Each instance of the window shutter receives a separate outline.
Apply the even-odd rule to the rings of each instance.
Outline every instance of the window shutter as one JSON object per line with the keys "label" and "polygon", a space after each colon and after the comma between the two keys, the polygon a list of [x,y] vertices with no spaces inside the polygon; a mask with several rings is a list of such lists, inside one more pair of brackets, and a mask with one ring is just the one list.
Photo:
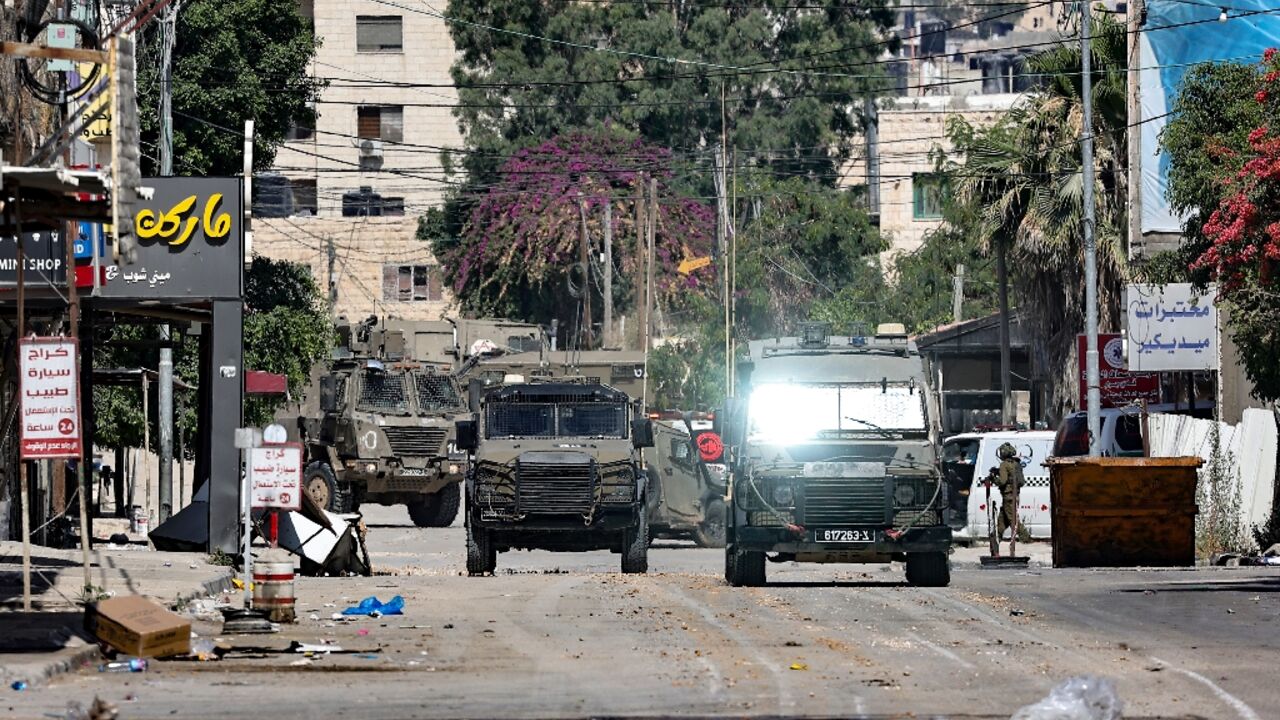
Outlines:
{"label": "window shutter", "polygon": [[381,139],[381,108],[377,107],[363,106],[357,107],[357,137],[364,139]]}
{"label": "window shutter", "polygon": [[429,299],[433,301],[443,301],[442,275],[440,266],[431,266],[429,269],[430,284],[429,289]]}
{"label": "window shutter", "polygon": [[381,139],[392,142],[403,142],[403,106],[383,106],[381,110]]}
{"label": "window shutter", "polygon": [[398,271],[398,300],[402,302],[412,301],[413,297],[413,279],[412,266],[399,266]]}
{"label": "window shutter", "polygon": [[398,301],[398,296],[399,271],[397,266],[393,265],[383,265],[383,301]]}
{"label": "window shutter", "polygon": [[357,52],[399,52],[403,50],[402,33],[402,18],[398,16],[357,16]]}

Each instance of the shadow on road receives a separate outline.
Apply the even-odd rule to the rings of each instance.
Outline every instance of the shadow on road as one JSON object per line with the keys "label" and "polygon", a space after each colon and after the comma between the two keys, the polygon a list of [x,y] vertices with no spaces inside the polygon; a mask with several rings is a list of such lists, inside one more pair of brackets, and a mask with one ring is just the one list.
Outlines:
{"label": "shadow on road", "polygon": [[770,581],[766,586],[772,588],[885,588],[910,587],[905,581],[786,581],[777,582]]}
{"label": "shadow on road", "polygon": [[1254,593],[1267,592],[1280,592],[1280,577],[1275,578],[1253,578],[1236,581],[1208,582],[1196,583],[1164,583],[1143,587],[1125,588],[1118,591],[1124,593],[1138,594],[1151,593],[1195,593],[1228,592]]}

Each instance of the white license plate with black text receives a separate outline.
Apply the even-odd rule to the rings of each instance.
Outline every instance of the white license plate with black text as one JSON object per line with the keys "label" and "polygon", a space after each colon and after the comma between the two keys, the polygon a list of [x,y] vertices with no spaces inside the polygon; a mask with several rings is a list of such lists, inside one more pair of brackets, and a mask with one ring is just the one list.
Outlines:
{"label": "white license plate with black text", "polygon": [[874,532],[870,529],[824,529],[815,531],[815,541],[819,542],[840,543],[869,543],[874,541]]}

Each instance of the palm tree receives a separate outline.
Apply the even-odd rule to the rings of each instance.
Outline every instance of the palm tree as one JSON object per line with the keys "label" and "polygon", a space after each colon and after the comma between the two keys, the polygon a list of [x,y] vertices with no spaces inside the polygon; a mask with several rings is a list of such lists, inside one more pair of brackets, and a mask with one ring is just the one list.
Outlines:
{"label": "palm tree", "polygon": [[[1043,84],[991,128],[976,129],[957,119],[948,129],[961,158],[946,167],[961,213],[976,218],[969,228],[997,258],[1006,254],[1011,272],[1011,285],[1028,328],[1036,335],[1034,363],[1047,372],[1047,412],[1051,418],[1061,418],[1076,402],[1078,383],[1075,335],[1084,330],[1083,176],[1079,143],[1082,125],[1081,55],[1078,43],[1064,43],[1027,60],[1028,71],[1040,76]],[[1127,182],[1126,45],[1125,26],[1104,15],[1093,20],[1092,60],[1095,157],[1095,235],[1098,245],[1100,327],[1118,327],[1126,254],[1125,243]]]}

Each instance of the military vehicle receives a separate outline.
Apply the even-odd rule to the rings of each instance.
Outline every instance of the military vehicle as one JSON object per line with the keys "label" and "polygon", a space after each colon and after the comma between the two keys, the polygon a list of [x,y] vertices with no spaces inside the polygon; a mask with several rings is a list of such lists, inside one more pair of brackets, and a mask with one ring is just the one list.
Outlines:
{"label": "military vehicle", "polygon": [[690,539],[702,547],[723,547],[725,543],[725,478],[723,465],[703,462],[695,441],[701,431],[710,431],[710,427],[698,427],[708,423],[688,424],[685,420],[659,419],[654,421],[654,446],[644,451],[645,465],[649,478],[647,501],[651,536],[655,538]]}
{"label": "military vehicle", "polygon": [[473,576],[494,572],[498,553],[516,549],[575,551],[607,549],[620,553],[623,573],[646,573],[649,534],[645,502],[646,478],[640,466],[640,450],[653,442],[651,421],[637,415],[627,394],[603,384],[561,378],[553,381],[514,383],[490,388],[479,402],[477,419],[461,421],[457,427],[457,446],[471,453],[466,483],[467,572]]}
{"label": "military vehicle", "polygon": [[733,586],[757,586],[766,583],[766,561],[883,563],[905,560],[907,582],[921,586],[946,586],[951,578],[948,557],[952,536],[944,511],[949,506],[936,457],[936,408],[931,407],[922,360],[901,325],[882,325],[875,336],[834,337],[825,323],[803,323],[800,336],[751,341],[749,360],[740,366],[739,401],[730,402],[731,468],[730,509],[727,514],[726,579]]}
{"label": "military vehicle", "polygon": [[405,504],[414,523],[421,527],[446,527],[457,517],[461,495],[460,485],[465,473],[465,456],[449,453],[456,421],[469,415],[458,381],[444,367],[404,360],[403,334],[378,328],[376,318],[359,324],[339,326],[341,345],[331,368],[319,377],[319,410],[298,417],[299,436],[308,456],[303,485],[316,504],[336,512],[354,511],[361,503]]}

